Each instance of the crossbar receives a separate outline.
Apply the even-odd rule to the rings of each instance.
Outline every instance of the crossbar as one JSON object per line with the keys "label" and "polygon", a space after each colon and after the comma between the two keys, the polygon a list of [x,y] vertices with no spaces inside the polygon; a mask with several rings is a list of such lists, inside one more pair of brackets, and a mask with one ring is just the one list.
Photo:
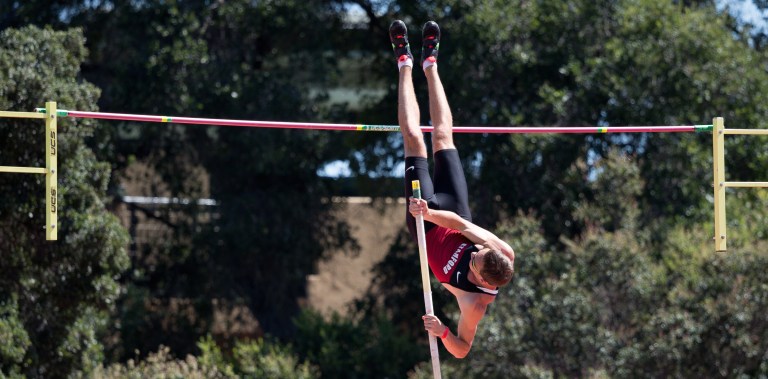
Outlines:
{"label": "crossbar", "polygon": [[31,167],[7,166],[0,166],[0,172],[15,173],[19,173],[42,174],[46,174],[47,172],[45,168]]}
{"label": "crossbar", "polygon": [[[117,113],[95,112],[59,110],[58,115],[64,117],[147,122],[245,127],[264,128],[324,130],[399,132],[401,127],[394,125],[342,124],[259,121],[232,119],[201,118],[168,116]],[[682,132],[708,132],[712,131],[712,125],[680,125],[676,126],[611,126],[597,127],[593,126],[533,127],[500,127],[478,126],[454,126],[452,130],[456,133],[520,134],[576,134],[629,133],[659,133]],[[432,132],[435,128],[431,126],[422,126],[421,131],[426,132]],[[38,112],[43,112],[43,108],[38,108]]]}

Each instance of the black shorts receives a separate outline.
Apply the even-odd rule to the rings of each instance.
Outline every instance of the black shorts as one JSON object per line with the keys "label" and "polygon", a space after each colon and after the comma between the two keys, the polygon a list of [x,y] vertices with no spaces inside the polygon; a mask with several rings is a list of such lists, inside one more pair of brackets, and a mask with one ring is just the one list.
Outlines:
{"label": "black shorts", "polygon": [[[430,209],[453,211],[465,220],[472,221],[471,214],[468,203],[468,191],[463,169],[457,149],[445,149],[435,152],[434,157],[434,181],[430,178],[427,158],[419,157],[405,157],[405,188],[406,200],[412,196],[412,180],[419,180],[422,198],[426,200]],[[408,202],[406,202],[406,221],[412,238],[417,239],[416,223],[415,219],[408,210]],[[425,222],[425,233],[435,226],[432,222]]]}

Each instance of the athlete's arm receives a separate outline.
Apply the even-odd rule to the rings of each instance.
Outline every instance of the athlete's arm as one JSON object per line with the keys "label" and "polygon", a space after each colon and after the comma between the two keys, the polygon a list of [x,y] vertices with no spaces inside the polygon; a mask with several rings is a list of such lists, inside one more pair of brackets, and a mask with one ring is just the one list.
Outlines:
{"label": "athlete's arm", "polygon": [[428,208],[427,202],[422,199],[415,199],[411,198],[411,203],[409,209],[412,215],[422,214],[425,220],[446,228],[454,229],[459,231],[473,243],[482,245],[499,251],[508,256],[514,263],[514,252],[510,245],[498,238],[495,234],[464,219],[454,212],[442,210],[436,210]]}
{"label": "athlete's arm", "polygon": [[[460,359],[466,357],[470,350],[476,333],[479,322],[483,318],[487,308],[486,304],[474,302],[463,306],[460,302],[461,311],[456,336],[449,329],[446,337],[442,341],[447,350],[454,356]],[[430,315],[423,316],[425,324],[425,329],[438,338],[442,337],[448,327],[442,324],[436,316]]]}

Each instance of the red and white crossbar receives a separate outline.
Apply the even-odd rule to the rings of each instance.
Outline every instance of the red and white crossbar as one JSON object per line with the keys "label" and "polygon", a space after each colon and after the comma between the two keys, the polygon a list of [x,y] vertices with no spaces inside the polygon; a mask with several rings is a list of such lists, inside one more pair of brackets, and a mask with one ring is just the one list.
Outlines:
{"label": "red and white crossbar", "polygon": [[[260,121],[229,119],[200,118],[97,112],[58,110],[58,116],[65,117],[130,121],[164,123],[208,125],[261,128],[326,130],[369,131],[395,132],[401,129],[396,125],[339,124]],[[557,134],[562,133],[579,134],[602,133],[659,133],[682,132],[711,132],[713,125],[687,125],[683,126],[611,126],[603,127],[595,126],[585,127],[581,126],[567,127],[505,127],[453,126],[453,132],[458,133],[518,134]],[[435,129],[431,126],[421,126],[422,131],[429,132]],[[44,112],[44,108],[37,111]]]}

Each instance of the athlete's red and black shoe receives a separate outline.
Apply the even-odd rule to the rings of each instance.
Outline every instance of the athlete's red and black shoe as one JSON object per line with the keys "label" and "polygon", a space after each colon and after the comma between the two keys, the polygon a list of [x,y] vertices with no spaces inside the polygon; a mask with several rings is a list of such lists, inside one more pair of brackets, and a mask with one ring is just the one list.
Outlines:
{"label": "athlete's red and black shoe", "polygon": [[440,40],[440,29],[437,23],[433,21],[429,21],[423,25],[422,38],[421,63],[423,68],[424,61],[428,60],[434,63],[438,62],[437,61]]}
{"label": "athlete's red and black shoe", "polygon": [[414,60],[410,49],[407,32],[407,28],[404,22],[400,20],[394,20],[389,28],[389,36],[391,41],[395,56],[399,63],[409,59]]}

